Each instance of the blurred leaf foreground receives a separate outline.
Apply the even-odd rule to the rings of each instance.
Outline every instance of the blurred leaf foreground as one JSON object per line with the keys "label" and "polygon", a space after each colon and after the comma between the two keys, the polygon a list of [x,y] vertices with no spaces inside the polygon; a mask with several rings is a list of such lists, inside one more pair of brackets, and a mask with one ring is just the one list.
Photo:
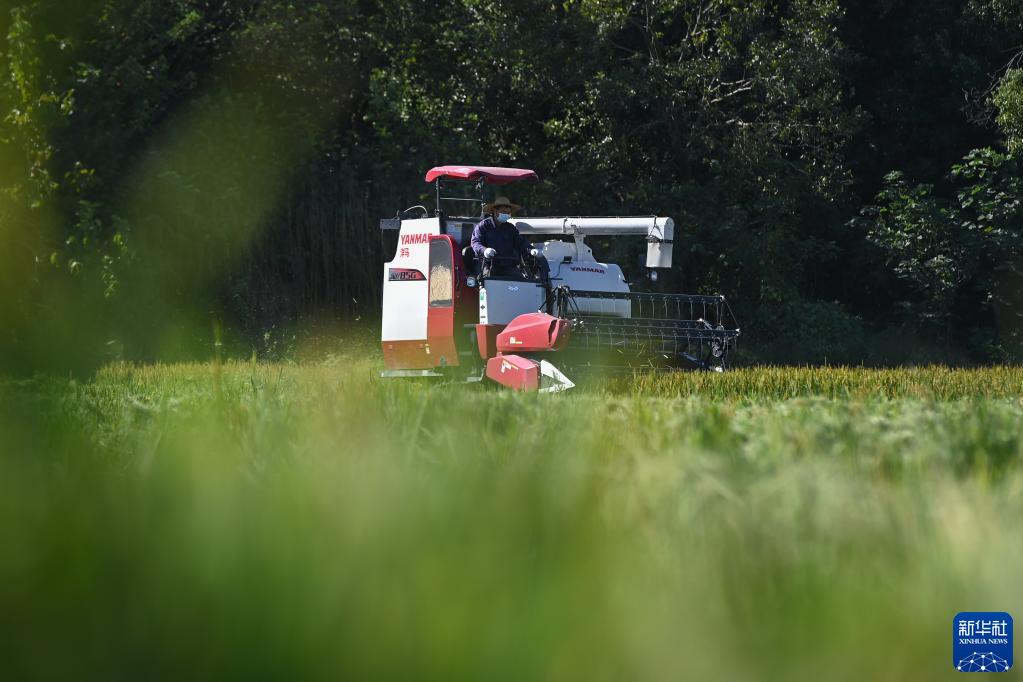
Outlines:
{"label": "blurred leaf foreground", "polygon": [[964,609],[1022,611],[1023,555],[1017,529],[1023,510],[1021,369],[945,370],[743,369],[725,375],[691,374],[603,382],[563,396],[519,395],[481,388],[380,381],[375,362],[355,355],[317,364],[110,365],[85,382],[41,377],[0,382],[0,612],[7,626],[0,644],[4,679],[157,679],[698,680],[937,679],[951,675],[948,624]]}

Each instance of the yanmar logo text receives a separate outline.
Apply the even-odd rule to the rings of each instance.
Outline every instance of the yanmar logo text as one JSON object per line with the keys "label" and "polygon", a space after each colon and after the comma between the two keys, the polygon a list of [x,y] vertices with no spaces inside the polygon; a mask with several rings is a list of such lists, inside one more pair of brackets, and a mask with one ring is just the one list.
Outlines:
{"label": "yanmar logo text", "polygon": [[600,268],[590,267],[570,266],[571,271],[576,272],[589,272],[601,274],[604,274],[605,271]]}
{"label": "yanmar logo text", "polygon": [[403,245],[425,244],[429,242],[430,234],[428,233],[416,233],[414,234],[410,234],[402,235],[400,242]]}

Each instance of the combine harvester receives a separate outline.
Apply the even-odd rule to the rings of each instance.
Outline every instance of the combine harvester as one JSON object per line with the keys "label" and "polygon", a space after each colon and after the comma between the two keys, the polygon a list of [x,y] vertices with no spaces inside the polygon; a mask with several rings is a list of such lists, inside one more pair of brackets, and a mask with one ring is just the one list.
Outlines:
{"label": "combine harvester", "polygon": [[[632,292],[619,265],[595,261],[586,237],[636,236],[645,238],[650,279],[656,281],[656,268],[671,268],[674,223],[670,217],[567,217],[511,218],[521,235],[533,241],[537,255],[515,260],[515,274],[490,275],[492,261],[478,262],[469,244],[474,225],[481,219],[486,186],[538,178],[532,170],[481,166],[443,166],[430,169],[425,179],[436,184],[436,210],[432,216],[424,206],[411,207],[393,219],[381,221],[381,229],[399,231],[395,256],[384,268],[381,344],[386,366],[384,377],[446,377],[478,382],[484,377],[515,390],[550,392],[564,390],[575,385],[565,374],[583,370],[723,370],[728,352],[734,347],[739,331],[724,296]],[[445,205],[470,206],[446,214]]]}

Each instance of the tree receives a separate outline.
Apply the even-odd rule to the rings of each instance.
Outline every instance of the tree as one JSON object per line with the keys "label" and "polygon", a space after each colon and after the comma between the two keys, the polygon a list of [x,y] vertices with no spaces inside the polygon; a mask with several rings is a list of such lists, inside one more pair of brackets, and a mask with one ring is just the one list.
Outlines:
{"label": "tree", "polygon": [[989,149],[973,150],[951,169],[949,181],[955,191],[955,199],[946,201],[936,196],[932,185],[921,184],[911,187],[900,172],[887,176],[885,188],[877,195],[877,204],[863,209],[861,223],[872,241],[883,250],[897,275],[910,285],[912,296],[900,302],[924,337],[939,337],[947,347],[954,345],[970,349],[975,357],[987,360],[1017,360],[1023,357],[1023,299],[1019,293],[1023,284],[1023,176],[1018,162],[1012,156]]}
{"label": "tree", "polygon": [[994,106],[998,109],[997,121],[1007,138],[1007,146],[1010,152],[1015,153],[1023,152],[1023,68],[1016,68],[1007,71],[992,99]]}

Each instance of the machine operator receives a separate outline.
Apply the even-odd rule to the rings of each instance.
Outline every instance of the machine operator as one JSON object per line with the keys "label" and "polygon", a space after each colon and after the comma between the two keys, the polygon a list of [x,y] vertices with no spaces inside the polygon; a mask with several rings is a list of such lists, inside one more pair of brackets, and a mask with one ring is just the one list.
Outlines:
{"label": "machine operator", "polygon": [[509,218],[522,207],[513,203],[505,196],[497,196],[492,203],[484,205],[484,212],[487,216],[474,226],[471,239],[471,246],[480,264],[490,261],[490,274],[495,275],[510,274],[514,273],[517,255],[526,256],[531,255],[536,256],[540,253],[531,243],[520,234]]}

